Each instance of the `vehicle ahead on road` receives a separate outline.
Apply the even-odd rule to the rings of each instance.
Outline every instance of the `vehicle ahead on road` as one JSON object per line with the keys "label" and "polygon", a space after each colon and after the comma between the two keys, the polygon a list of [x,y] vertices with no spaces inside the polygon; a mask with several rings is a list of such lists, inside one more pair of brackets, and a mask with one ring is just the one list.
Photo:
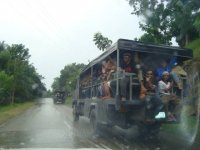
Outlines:
{"label": "vehicle ahead on road", "polygon": [[60,103],[64,104],[65,102],[65,92],[63,91],[57,90],[55,91],[54,92],[54,97],[53,98],[54,104],[59,103]]}
{"label": "vehicle ahead on road", "polygon": [[[168,107],[176,118],[172,121],[176,123],[180,122],[180,112],[182,107],[184,96],[184,89],[179,89],[176,84],[173,85],[170,92],[180,100],[175,105],[172,100],[166,103],[164,103],[158,91],[158,80],[155,79],[154,91],[148,90],[148,88],[144,86],[146,78],[145,72],[151,71],[155,73],[156,68],[160,67],[159,63],[163,60],[169,61],[173,58],[176,58],[176,63],[178,63],[180,71],[180,66],[185,61],[192,58],[192,51],[189,49],[185,49],[163,45],[157,45],[147,44],[131,40],[119,39],[117,42],[97,58],[90,62],[82,72],[77,80],[77,84],[72,104],[73,110],[74,121],[78,121],[80,116],[88,117],[95,133],[103,124],[110,127],[114,126],[118,126],[124,129],[127,129],[133,126],[137,126],[140,135],[158,135],[161,125],[169,122],[168,117]],[[129,67],[124,71],[123,64],[126,55],[130,56],[133,67],[135,71],[131,72]],[[188,75],[184,74],[179,75],[179,80],[184,84]],[[111,71],[109,77],[105,75],[107,70]],[[121,97],[125,90],[125,98]],[[183,68],[181,72],[184,72]]]}

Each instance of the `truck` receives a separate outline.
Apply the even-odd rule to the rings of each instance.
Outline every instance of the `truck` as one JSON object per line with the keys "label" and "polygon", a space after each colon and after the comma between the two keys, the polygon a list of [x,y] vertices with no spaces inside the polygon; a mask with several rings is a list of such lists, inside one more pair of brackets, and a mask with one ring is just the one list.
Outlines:
{"label": "truck", "polygon": [[[81,116],[89,118],[91,127],[94,133],[99,133],[101,126],[105,126],[110,127],[117,126],[123,129],[128,129],[134,126],[137,126],[140,136],[158,136],[162,124],[169,123],[167,120],[167,112],[157,89],[154,93],[146,94],[142,99],[140,98],[141,90],[141,80],[138,75],[139,71],[135,73],[130,73],[120,70],[124,52],[125,53],[129,53],[134,61],[135,55],[140,56],[140,58],[146,66],[147,70],[150,68],[156,69],[160,65],[158,60],[163,59],[168,61],[173,57],[177,57],[177,63],[181,65],[185,61],[190,59],[193,57],[192,50],[183,48],[165,45],[160,45],[144,43],[136,41],[124,39],[120,39],[99,56],[90,62],[81,72],[77,80],[77,83],[72,103],[74,121],[77,122]],[[116,71],[112,73],[111,77],[108,82],[110,85],[113,81],[117,87],[111,90],[111,96],[107,98],[102,96],[102,89],[105,82],[101,77],[102,73],[102,64],[111,57],[116,63]],[[181,123],[181,112],[184,96],[184,89],[180,90],[174,85],[172,89],[172,93],[176,94],[180,101],[176,106],[171,107],[177,110],[173,112],[176,116],[176,120],[172,123]],[[121,101],[121,82],[123,78],[128,78],[128,84],[126,87],[127,93],[125,101]],[[187,81],[187,76],[179,76],[183,84]]]}
{"label": "truck", "polygon": [[61,90],[55,90],[54,93],[53,100],[54,104],[60,103],[63,104],[65,103],[65,92]]}

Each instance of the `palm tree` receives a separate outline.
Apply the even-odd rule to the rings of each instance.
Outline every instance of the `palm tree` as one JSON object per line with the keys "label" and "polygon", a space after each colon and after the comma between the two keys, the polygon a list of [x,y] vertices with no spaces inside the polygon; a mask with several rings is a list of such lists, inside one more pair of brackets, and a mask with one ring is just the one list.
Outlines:
{"label": "palm tree", "polygon": [[103,51],[109,47],[111,46],[112,42],[112,41],[108,39],[108,38],[103,36],[100,32],[98,32],[94,34],[94,36],[93,41],[95,42],[95,46],[96,44],[98,48],[99,49]]}

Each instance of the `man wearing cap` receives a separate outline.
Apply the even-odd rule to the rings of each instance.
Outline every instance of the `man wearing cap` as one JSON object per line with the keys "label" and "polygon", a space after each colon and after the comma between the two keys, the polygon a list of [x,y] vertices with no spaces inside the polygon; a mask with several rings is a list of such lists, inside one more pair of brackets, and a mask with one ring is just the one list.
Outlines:
{"label": "man wearing cap", "polygon": [[170,101],[172,105],[173,104],[176,107],[179,103],[179,101],[176,96],[171,93],[170,91],[173,85],[173,83],[171,82],[169,82],[169,72],[165,71],[162,74],[162,78],[158,83],[158,89],[160,97],[162,101],[165,106],[165,110],[167,113],[168,117],[168,121],[176,121],[176,119],[172,113],[175,109],[173,110],[169,110],[169,103]]}
{"label": "man wearing cap", "polygon": [[162,95],[170,95],[170,89],[172,88],[172,84],[173,83],[169,82],[169,72],[168,71],[164,71],[162,74],[162,79],[158,82],[158,86],[159,94]]}
{"label": "man wearing cap", "polygon": [[161,80],[162,76],[164,71],[167,71],[172,79],[177,85],[180,90],[183,88],[181,84],[181,83],[180,79],[176,73],[177,72],[172,71],[172,70],[175,65],[176,63],[177,65],[177,57],[173,56],[170,60],[169,64],[167,64],[166,60],[162,59],[164,60],[161,60],[160,67],[156,69],[156,78],[158,81]]}

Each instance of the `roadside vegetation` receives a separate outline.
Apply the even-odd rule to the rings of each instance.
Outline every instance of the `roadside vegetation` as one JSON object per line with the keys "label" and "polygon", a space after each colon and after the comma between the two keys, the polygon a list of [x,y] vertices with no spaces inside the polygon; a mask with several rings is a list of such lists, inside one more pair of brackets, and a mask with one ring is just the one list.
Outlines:
{"label": "roadside vegetation", "polygon": [[21,104],[16,104],[4,106],[0,106],[0,124],[11,118],[12,118],[18,115],[34,105],[34,104],[33,100],[31,103],[31,101],[29,102],[25,102]]}
{"label": "roadside vegetation", "polygon": [[185,47],[189,43],[199,38],[200,36],[200,14],[199,7],[200,9],[200,4],[199,0],[162,0],[161,1],[155,0],[128,0],[130,5],[133,9],[132,14],[142,18],[139,24],[139,26],[145,33],[137,40],[149,43],[162,44],[172,45],[171,39],[174,38],[180,47]]}
{"label": "roadside vegetation", "polygon": [[46,91],[45,85],[42,82],[43,77],[37,73],[36,68],[29,61],[30,56],[28,48],[25,48],[25,46],[21,44],[14,44],[10,45],[6,44],[3,40],[3,42],[0,42],[0,105],[8,105],[12,104],[25,102],[31,99],[37,98],[42,96],[43,91]]}
{"label": "roadside vegetation", "polygon": [[45,85],[42,82],[43,77],[37,73],[36,69],[29,61],[30,56],[29,53],[29,49],[24,46],[25,45],[19,44],[14,44],[10,45],[6,44],[3,40],[3,42],[0,42],[0,123],[19,114],[20,113],[29,108],[33,105],[33,99],[37,98],[42,96],[44,91],[46,91]]}
{"label": "roadside vegetation", "polygon": [[66,105],[71,107],[72,105],[72,96],[67,96],[69,97],[66,97],[65,103]]}
{"label": "roadside vegetation", "polygon": [[78,76],[80,72],[85,66],[84,64],[80,64],[72,63],[73,64],[69,64],[64,67],[60,72],[60,76],[55,78],[54,79],[54,83],[53,81],[51,88],[52,86],[52,90],[54,94],[54,91],[59,90],[59,91],[63,91],[65,92],[65,96],[67,97],[71,97],[73,95],[75,87],[76,87],[76,81]]}
{"label": "roadside vegetation", "polygon": [[200,38],[198,39],[197,39],[189,43],[186,47],[189,48],[193,50],[193,54],[195,58],[196,58],[200,57]]}

